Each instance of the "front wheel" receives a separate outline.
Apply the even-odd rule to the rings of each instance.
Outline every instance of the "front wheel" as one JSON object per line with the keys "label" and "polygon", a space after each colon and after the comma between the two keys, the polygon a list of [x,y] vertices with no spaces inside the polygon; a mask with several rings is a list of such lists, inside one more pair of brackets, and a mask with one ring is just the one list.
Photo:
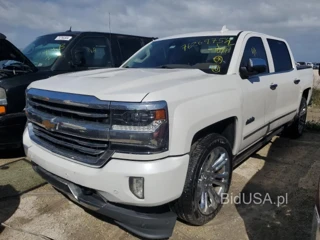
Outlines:
{"label": "front wheel", "polygon": [[205,224],[213,219],[222,207],[222,196],[228,192],[230,186],[232,173],[232,153],[230,145],[227,139],[218,134],[210,134],[200,139],[192,145],[191,149],[189,166],[184,189],[180,198],[171,204],[171,209],[177,214],[179,218],[193,225],[201,225]]}

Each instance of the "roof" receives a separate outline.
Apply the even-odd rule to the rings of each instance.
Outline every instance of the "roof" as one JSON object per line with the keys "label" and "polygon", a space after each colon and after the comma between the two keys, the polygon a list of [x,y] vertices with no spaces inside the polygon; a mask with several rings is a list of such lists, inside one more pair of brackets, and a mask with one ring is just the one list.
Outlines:
{"label": "roof", "polygon": [[148,38],[157,39],[154,37],[150,37],[134,35],[118,33],[116,33],[110,32],[112,33],[107,32],[103,32],[87,31],[66,31],[64,32],[59,32],[47,34],[41,36],[41,37],[43,36],[58,35],[65,36],[72,35],[89,34],[87,33],[96,34],[107,34],[116,35],[127,36],[131,36],[143,38]]}
{"label": "roof", "polygon": [[0,33],[0,39],[6,39],[6,36],[4,34]]}
{"label": "roof", "polygon": [[163,40],[180,38],[195,37],[215,36],[236,36],[241,33],[242,33],[246,34],[251,33],[270,38],[277,38],[275,37],[261,33],[254,32],[250,31],[232,30],[227,30],[225,31],[210,31],[200,32],[188,33],[177,35],[161,38],[158,40]]}
{"label": "roof", "polygon": [[233,36],[237,35],[242,31],[238,30],[229,30],[227,31],[222,32],[220,31],[210,31],[200,32],[188,33],[176,35],[171,36],[163,38],[160,39],[162,40],[170,39],[181,38],[191,37],[206,36]]}

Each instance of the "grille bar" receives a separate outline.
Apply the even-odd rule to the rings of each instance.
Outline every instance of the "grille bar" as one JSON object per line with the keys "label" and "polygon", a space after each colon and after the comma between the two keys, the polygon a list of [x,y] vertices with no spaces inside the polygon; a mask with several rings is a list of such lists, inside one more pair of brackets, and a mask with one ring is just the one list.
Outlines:
{"label": "grille bar", "polygon": [[55,138],[48,139],[36,134],[37,133],[34,127],[35,125],[31,123],[28,123],[28,129],[30,137],[33,141],[42,147],[52,152],[65,157],[69,160],[85,165],[92,167],[98,168],[102,166],[110,159],[114,152],[110,150],[106,149],[99,155],[92,155],[85,153],[82,151],[78,151],[79,147],[73,148],[68,144],[56,144],[57,142]]}
{"label": "grille bar", "polygon": [[78,121],[70,118],[64,117],[59,117],[55,115],[39,111],[31,107],[26,107],[26,113],[29,121],[41,126],[42,127],[48,129],[48,130],[82,138],[96,140],[109,140],[109,124],[96,123],[88,121]]}
{"label": "grille bar", "polygon": [[108,113],[94,113],[94,111],[88,111],[86,112],[74,109],[61,107],[60,104],[54,104],[47,102],[43,102],[40,100],[32,99],[34,100],[30,99],[28,101],[29,105],[40,110],[49,111],[51,111],[63,113],[76,114],[74,115],[90,118],[103,118],[108,119],[109,115]]}
{"label": "grille bar", "polygon": [[114,152],[110,150],[109,137],[109,131],[110,125],[109,121],[110,107],[110,102],[100,100],[92,96],[65,93],[34,89],[28,89],[26,96],[26,113],[28,120],[28,127],[30,138],[36,143],[42,147],[52,152],[65,157],[69,160],[93,167],[101,167],[110,159]]}
{"label": "grille bar", "polygon": [[51,142],[56,145],[61,145],[61,146],[76,150],[76,151],[91,155],[96,156],[101,154],[104,153],[105,149],[94,149],[86,147],[72,143],[74,141],[65,141],[51,135],[35,128],[34,129],[34,133],[35,135],[48,141]]}
{"label": "grille bar", "polygon": [[73,137],[69,137],[68,135],[58,133],[54,133],[46,130],[42,128],[35,125],[33,125],[33,128],[34,132],[39,132],[61,140],[64,141],[70,141],[78,144],[84,146],[94,148],[101,148],[106,149],[108,146],[108,144],[104,142],[99,143],[91,141],[81,139]]}

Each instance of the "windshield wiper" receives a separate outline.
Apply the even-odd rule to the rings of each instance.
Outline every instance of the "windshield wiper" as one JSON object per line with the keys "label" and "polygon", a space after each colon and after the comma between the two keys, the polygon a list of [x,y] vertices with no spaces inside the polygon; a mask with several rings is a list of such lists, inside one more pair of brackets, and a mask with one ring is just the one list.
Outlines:
{"label": "windshield wiper", "polygon": [[166,65],[161,65],[156,68],[160,68],[171,69],[178,68],[192,68],[194,67],[187,64],[164,64]]}

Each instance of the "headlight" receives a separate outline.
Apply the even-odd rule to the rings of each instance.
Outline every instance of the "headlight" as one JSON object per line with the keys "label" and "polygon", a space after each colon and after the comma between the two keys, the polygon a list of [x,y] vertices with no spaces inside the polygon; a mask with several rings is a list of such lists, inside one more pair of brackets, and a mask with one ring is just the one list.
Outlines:
{"label": "headlight", "polygon": [[5,89],[1,88],[0,89],[0,115],[4,115],[6,113],[6,109],[7,101],[6,93]]}
{"label": "headlight", "polygon": [[162,152],[168,150],[169,133],[167,104],[163,101],[157,101],[159,102],[137,103],[111,103],[111,124],[110,135],[111,149],[118,152],[133,153],[153,153]]}

